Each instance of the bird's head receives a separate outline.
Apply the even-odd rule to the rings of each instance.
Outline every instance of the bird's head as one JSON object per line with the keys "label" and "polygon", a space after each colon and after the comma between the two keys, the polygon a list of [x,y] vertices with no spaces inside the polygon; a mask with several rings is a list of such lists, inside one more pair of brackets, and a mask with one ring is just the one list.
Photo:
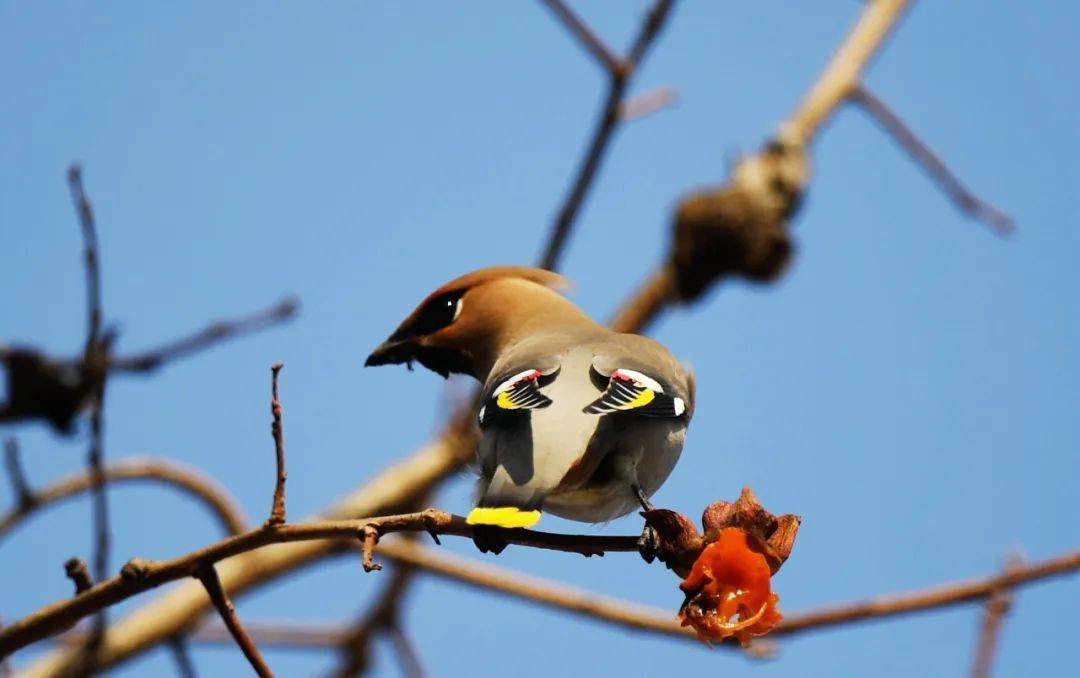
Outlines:
{"label": "bird's head", "polygon": [[368,356],[365,366],[406,363],[410,368],[414,360],[445,377],[452,373],[466,373],[482,380],[504,346],[514,338],[561,317],[585,317],[579,309],[554,290],[568,288],[568,281],[561,275],[539,268],[506,266],[480,269],[450,281],[428,295],[391,335]]}

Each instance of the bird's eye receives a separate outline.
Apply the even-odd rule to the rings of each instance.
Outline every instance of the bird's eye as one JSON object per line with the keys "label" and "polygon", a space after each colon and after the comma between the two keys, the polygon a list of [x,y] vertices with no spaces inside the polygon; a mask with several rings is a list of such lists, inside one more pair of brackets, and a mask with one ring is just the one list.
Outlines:
{"label": "bird's eye", "polygon": [[428,303],[419,315],[415,324],[410,330],[415,334],[422,335],[430,334],[451,324],[460,314],[462,307],[461,293],[449,293],[435,298]]}

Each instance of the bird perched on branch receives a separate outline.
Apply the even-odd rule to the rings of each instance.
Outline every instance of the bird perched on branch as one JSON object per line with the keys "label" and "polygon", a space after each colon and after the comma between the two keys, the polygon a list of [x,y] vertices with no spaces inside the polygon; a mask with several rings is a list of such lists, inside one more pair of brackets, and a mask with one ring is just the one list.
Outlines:
{"label": "bird perched on branch", "polygon": [[526,267],[494,267],[478,270],[455,279],[431,293],[367,359],[365,366],[418,362],[445,377],[452,373],[470,374],[483,384],[477,418],[482,435],[478,450],[479,479],[476,506],[468,516],[469,524],[525,528],[538,522],[541,511],[583,522],[602,522],[651,506],[649,498],[667,478],[679,458],[693,408],[694,380],[665,347],[646,337],[609,331],[555,290],[567,287],[566,278],[546,270]]}

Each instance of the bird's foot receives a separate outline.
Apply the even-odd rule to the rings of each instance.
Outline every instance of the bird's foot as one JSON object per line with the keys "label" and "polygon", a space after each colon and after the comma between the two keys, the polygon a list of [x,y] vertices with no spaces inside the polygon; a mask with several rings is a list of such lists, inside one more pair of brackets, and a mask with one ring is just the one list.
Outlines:
{"label": "bird's foot", "polygon": [[484,525],[475,525],[473,528],[473,542],[482,553],[490,552],[497,556],[507,547],[508,543],[502,535],[502,528],[496,526]]}
{"label": "bird's foot", "polygon": [[660,542],[658,532],[652,527],[646,524],[637,543],[639,553],[646,563],[651,563],[658,557]]}

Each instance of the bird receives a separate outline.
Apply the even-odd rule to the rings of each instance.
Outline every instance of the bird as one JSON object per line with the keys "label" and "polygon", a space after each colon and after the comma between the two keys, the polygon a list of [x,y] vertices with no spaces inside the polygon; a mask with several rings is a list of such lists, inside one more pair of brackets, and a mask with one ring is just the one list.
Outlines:
{"label": "bird", "polygon": [[[470,525],[509,528],[532,527],[544,512],[580,522],[602,523],[652,505],[650,499],[671,473],[680,456],[693,410],[695,386],[693,377],[662,344],[644,336],[615,332],[597,323],[560,292],[570,287],[567,278],[548,270],[521,266],[495,266],[470,272],[444,284],[423,300],[367,358],[364,366],[404,364],[411,370],[414,361],[444,377],[457,373],[473,376],[482,384],[475,418],[481,433],[476,456],[478,475],[475,506],[465,519]],[[642,544],[655,539],[646,526]]]}

